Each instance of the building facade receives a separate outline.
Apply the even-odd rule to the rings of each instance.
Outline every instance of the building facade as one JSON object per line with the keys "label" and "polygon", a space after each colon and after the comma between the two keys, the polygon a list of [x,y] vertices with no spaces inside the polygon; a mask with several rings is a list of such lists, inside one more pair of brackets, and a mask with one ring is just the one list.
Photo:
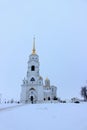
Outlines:
{"label": "building facade", "polygon": [[33,47],[32,54],[29,56],[28,67],[26,79],[25,77],[21,86],[21,94],[20,101],[23,103],[42,103],[47,101],[51,101],[55,99],[57,96],[57,87],[53,86],[50,85],[50,80],[48,78],[45,80],[45,84],[43,83],[43,79],[41,75],[40,77],[39,66],[40,68],[39,57],[36,53],[35,44],[35,39],[34,37],[33,43]]}

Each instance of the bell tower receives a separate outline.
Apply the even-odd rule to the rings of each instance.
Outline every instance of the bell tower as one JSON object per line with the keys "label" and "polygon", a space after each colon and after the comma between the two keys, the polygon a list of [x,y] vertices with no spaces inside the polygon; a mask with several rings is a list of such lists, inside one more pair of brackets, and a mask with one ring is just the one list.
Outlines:
{"label": "bell tower", "polygon": [[37,84],[37,81],[39,77],[39,57],[36,53],[35,44],[35,37],[33,40],[33,46],[32,53],[29,57],[28,65],[27,78],[29,84]]}
{"label": "bell tower", "polygon": [[43,102],[43,79],[40,75],[39,70],[40,65],[39,62],[39,57],[36,53],[35,42],[35,36],[33,39],[33,47],[32,52],[29,57],[28,64],[27,75],[23,82],[22,88],[23,92],[22,90],[22,96],[20,97],[24,97],[23,100],[25,100],[27,102],[35,102],[33,103],[38,102]]}

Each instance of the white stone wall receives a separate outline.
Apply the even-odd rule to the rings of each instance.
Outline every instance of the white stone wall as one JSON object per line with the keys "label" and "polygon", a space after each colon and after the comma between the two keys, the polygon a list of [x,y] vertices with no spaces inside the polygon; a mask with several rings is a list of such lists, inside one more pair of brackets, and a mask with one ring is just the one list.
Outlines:
{"label": "white stone wall", "polygon": [[52,98],[57,97],[57,87],[55,86],[51,86],[51,90]]}
{"label": "white stone wall", "polygon": [[47,100],[48,100],[49,96],[51,100],[51,90],[44,90],[44,99]]}
{"label": "white stone wall", "polygon": [[38,93],[38,102],[42,102],[44,97],[43,92],[43,86],[38,86],[38,91],[37,89]]}
{"label": "white stone wall", "polygon": [[24,85],[22,85],[21,88],[22,89],[21,94],[21,100],[20,98],[21,102],[26,102],[26,86]]}

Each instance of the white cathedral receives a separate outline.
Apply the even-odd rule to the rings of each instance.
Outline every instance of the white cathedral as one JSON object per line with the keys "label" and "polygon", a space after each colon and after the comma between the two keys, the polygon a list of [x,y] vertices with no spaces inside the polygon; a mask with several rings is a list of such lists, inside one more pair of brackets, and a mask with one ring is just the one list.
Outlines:
{"label": "white cathedral", "polygon": [[32,53],[29,57],[28,66],[27,75],[25,79],[24,77],[23,84],[21,86],[21,95],[20,99],[21,103],[42,103],[46,102],[50,101],[48,102],[54,102],[52,101],[57,100],[57,87],[53,86],[50,85],[50,80],[48,78],[45,80],[45,84],[43,83],[43,79],[40,75],[39,70],[40,63],[39,65],[39,57],[36,53],[35,44],[35,37],[33,43],[33,48]]}

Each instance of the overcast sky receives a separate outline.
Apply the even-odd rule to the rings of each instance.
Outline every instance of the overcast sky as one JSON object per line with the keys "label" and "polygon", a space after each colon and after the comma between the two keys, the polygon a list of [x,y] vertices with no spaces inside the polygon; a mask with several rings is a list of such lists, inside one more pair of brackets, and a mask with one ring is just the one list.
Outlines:
{"label": "overcast sky", "polygon": [[39,56],[40,62],[40,73],[44,80],[47,76],[51,80],[51,84],[58,87],[58,97],[61,97],[62,99],[67,98],[76,97],[80,97],[80,90],[82,86],[86,85],[87,75],[87,1],[85,0],[28,0],[0,0],[0,93],[2,93],[3,98],[8,98],[6,99],[13,98],[17,99],[20,97],[21,87],[22,81],[24,77],[26,77],[27,68],[27,64],[32,48],[33,37],[35,34],[36,40],[36,49]]}

